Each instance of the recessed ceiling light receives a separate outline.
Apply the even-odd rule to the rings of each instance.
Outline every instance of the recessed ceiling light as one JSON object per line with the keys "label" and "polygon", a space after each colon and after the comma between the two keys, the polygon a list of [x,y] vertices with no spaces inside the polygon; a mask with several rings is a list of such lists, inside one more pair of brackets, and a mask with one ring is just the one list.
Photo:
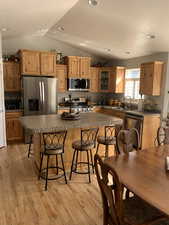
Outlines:
{"label": "recessed ceiling light", "polygon": [[105,48],[106,51],[111,52],[111,49],[107,48]]}
{"label": "recessed ceiling light", "polygon": [[146,35],[147,39],[155,39],[156,37],[156,36],[152,34],[148,34]]}
{"label": "recessed ceiling light", "polygon": [[78,45],[82,46],[86,46],[86,43],[81,43]]}
{"label": "recessed ceiling light", "polygon": [[92,6],[95,6],[99,3],[95,0],[88,0],[88,4]]}
{"label": "recessed ceiling light", "polygon": [[59,26],[56,28],[60,31],[64,31],[64,27],[60,26]]}
{"label": "recessed ceiling light", "polygon": [[1,28],[2,33],[3,32],[6,32],[8,29],[4,27],[5,28]]}
{"label": "recessed ceiling light", "polygon": [[131,52],[130,51],[126,51],[125,54],[130,54]]}

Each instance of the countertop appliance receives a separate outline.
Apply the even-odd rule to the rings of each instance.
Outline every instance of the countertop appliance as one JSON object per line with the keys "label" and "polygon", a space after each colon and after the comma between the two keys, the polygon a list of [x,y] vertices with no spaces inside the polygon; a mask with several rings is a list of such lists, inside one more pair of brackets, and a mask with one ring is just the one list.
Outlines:
{"label": "countertop appliance", "polygon": [[75,78],[69,78],[68,81],[68,90],[71,91],[89,91],[90,87],[90,80],[88,79],[81,78],[83,79]]}
{"label": "countertop appliance", "polygon": [[41,115],[52,114],[56,114],[57,108],[57,79],[55,78],[50,77],[24,76],[23,79],[23,91],[24,111],[24,115]]}

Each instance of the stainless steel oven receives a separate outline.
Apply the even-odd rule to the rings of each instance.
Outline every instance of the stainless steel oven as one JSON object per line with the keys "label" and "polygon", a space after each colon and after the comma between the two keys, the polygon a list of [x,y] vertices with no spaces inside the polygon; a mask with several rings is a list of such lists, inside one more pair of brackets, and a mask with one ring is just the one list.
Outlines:
{"label": "stainless steel oven", "polygon": [[81,78],[83,79],[77,78],[69,78],[68,81],[68,90],[71,91],[89,91],[90,87],[90,80],[88,79]]}
{"label": "stainless steel oven", "polygon": [[130,111],[126,112],[124,123],[124,125],[125,129],[136,128],[138,130],[140,141],[140,149],[142,146],[142,141],[143,127],[143,123],[144,117],[143,115],[136,112],[135,112]]}

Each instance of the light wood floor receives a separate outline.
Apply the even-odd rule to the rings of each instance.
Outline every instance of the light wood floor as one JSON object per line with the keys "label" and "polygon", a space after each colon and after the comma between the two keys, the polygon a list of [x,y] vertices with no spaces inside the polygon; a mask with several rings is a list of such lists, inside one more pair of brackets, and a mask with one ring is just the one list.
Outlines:
{"label": "light wood floor", "polygon": [[44,181],[42,180],[38,181],[37,176],[34,171],[33,156],[29,160],[27,157],[27,146],[22,144],[18,145],[11,145],[4,149],[0,150],[0,225],[102,225],[102,207],[100,193],[96,181],[95,175],[92,175],[92,184],[87,183],[88,179],[87,175],[73,175],[73,180],[66,185],[63,180],[51,181],[48,186],[48,191],[44,192]]}

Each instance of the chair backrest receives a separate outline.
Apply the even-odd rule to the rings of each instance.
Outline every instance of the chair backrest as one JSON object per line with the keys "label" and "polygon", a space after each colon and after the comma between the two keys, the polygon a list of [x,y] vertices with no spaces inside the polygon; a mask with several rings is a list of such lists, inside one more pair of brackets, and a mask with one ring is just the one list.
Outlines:
{"label": "chair backrest", "polygon": [[96,154],[94,158],[94,163],[97,179],[100,189],[102,198],[103,210],[103,224],[118,225],[123,224],[121,223],[122,219],[122,208],[123,201],[122,197],[123,193],[123,187],[119,180],[119,178],[115,170],[114,170],[104,163],[103,162],[99,155]]}
{"label": "chair backrest", "polygon": [[158,145],[162,145],[169,144],[169,126],[163,127],[162,126],[158,128],[157,133],[157,139]]}
{"label": "chair backrest", "polygon": [[88,144],[93,143],[95,147],[96,143],[96,139],[98,134],[99,128],[91,128],[87,129],[81,129],[81,143],[86,144]]}
{"label": "chair backrest", "polygon": [[115,131],[116,129],[114,125],[109,125],[111,126],[105,126],[104,133],[105,131],[105,139],[110,139],[114,137],[115,135]]}
{"label": "chair backrest", "polygon": [[120,130],[117,137],[117,144],[119,153],[128,153],[134,150],[139,150],[140,142],[139,138],[139,134],[136,128],[132,128],[130,129],[124,130]]}
{"label": "chair backrest", "polygon": [[65,130],[61,131],[53,132],[46,132],[41,135],[43,135],[44,149],[45,151],[50,148],[51,149],[55,150],[58,149],[62,149],[62,152],[64,152],[64,146],[67,134],[67,131]]}

